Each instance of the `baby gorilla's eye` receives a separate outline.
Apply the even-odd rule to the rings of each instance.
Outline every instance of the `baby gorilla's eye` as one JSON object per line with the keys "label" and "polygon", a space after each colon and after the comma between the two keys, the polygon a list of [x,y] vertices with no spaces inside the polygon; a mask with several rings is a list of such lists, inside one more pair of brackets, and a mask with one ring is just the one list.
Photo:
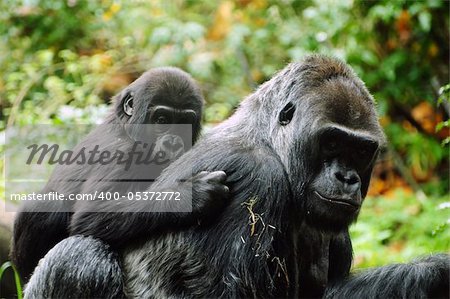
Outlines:
{"label": "baby gorilla's eye", "polygon": [[328,141],[327,148],[331,150],[335,150],[337,147],[337,142],[335,141],[330,141],[329,143]]}
{"label": "baby gorilla's eye", "polygon": [[158,124],[167,124],[169,123],[168,119],[164,116],[159,116],[156,121],[155,123]]}
{"label": "baby gorilla's eye", "polygon": [[333,140],[330,140],[323,144],[324,150],[327,153],[333,153],[338,149],[338,145],[337,141]]}

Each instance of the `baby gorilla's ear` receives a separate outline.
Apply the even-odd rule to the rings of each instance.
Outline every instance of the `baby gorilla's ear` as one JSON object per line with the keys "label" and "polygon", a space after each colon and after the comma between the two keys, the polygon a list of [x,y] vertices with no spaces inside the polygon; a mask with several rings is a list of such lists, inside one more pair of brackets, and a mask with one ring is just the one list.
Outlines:
{"label": "baby gorilla's ear", "polygon": [[131,117],[133,113],[133,103],[134,97],[132,92],[129,91],[124,93],[126,94],[123,96],[122,103],[122,107],[125,114]]}

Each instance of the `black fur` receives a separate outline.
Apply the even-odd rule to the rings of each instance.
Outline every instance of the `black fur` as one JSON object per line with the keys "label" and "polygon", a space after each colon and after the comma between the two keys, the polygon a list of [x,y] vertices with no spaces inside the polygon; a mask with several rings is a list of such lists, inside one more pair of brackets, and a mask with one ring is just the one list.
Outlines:
{"label": "black fur", "polygon": [[[161,175],[160,181],[169,186],[202,170],[211,171],[224,170],[227,175],[227,184],[230,188],[231,201],[209,226],[191,227],[181,231],[170,231],[150,236],[129,246],[121,251],[126,296],[142,298],[274,298],[321,297],[330,283],[339,283],[348,277],[352,258],[352,249],[347,226],[356,219],[369,184],[372,168],[379,148],[384,142],[384,136],[378,122],[373,100],[365,87],[348,66],[338,60],[321,56],[309,56],[301,62],[290,64],[246,99],[234,115],[201,139],[194,148],[170,165]],[[445,277],[429,274],[444,268],[442,261],[431,256],[429,265],[432,271],[407,271],[418,267],[406,264],[403,273],[418,278],[416,285],[397,283],[393,289],[411,288],[410,294],[427,294],[428,286],[435,283],[435,279],[445,282]],[[66,255],[73,250],[69,248],[64,252],[46,256],[44,260],[51,260],[53,269],[60,268],[60,255]],[[61,298],[71,293],[61,283],[55,295]],[[73,260],[67,271],[78,273],[77,263]],[[380,281],[390,278],[386,271],[379,270]],[[44,271],[35,275],[50,275]]]}
{"label": "black fur", "polygon": [[[119,259],[109,246],[99,240],[89,237],[75,236],[63,240],[48,252],[47,256],[58,257],[58,267],[53,266],[55,262],[52,258],[43,259],[36,268],[34,273],[27,285],[25,293],[25,297],[32,298],[125,298],[123,292],[123,283],[120,275],[117,275],[120,271]],[[59,296],[61,284],[71,292],[66,294],[63,297]],[[77,263],[77,271],[67,271],[72,267],[75,260]],[[80,279],[85,273],[89,273],[91,279]],[[72,251],[70,255],[65,255],[68,250]]]}
{"label": "black fur", "polygon": [[[165,184],[159,184],[150,191],[179,191],[186,196],[190,195],[192,187],[197,200],[193,202],[193,213],[90,213],[94,208],[112,212],[116,211],[116,207],[109,200],[95,205],[77,201],[74,207],[72,202],[39,202],[26,205],[15,220],[13,243],[11,257],[25,282],[40,259],[57,243],[70,235],[79,234],[96,236],[117,248],[131,239],[135,239],[142,233],[148,233],[158,228],[184,226],[194,223],[200,218],[221,209],[221,204],[216,200],[226,194],[227,188],[221,184],[226,177],[223,172],[198,174],[185,184],[179,183],[169,186]],[[192,138],[195,143],[200,133],[202,109],[204,101],[198,86],[188,74],[176,68],[156,68],[145,73],[116,96],[112,111],[104,125],[96,128],[75,147],[74,153],[85,147],[88,151],[98,145],[103,150],[129,152],[133,145],[132,139],[145,137],[149,144],[155,143],[161,146],[174,144],[164,142],[170,131],[161,133],[155,132],[138,132],[131,124],[152,124],[159,120],[152,118],[160,110],[166,111],[174,119],[163,120],[182,124],[187,113],[192,123]],[[123,166],[116,163],[110,163],[106,165],[80,165],[74,164],[56,167],[49,181],[42,191],[43,193],[54,191],[65,194],[107,192],[148,191],[150,183],[140,181],[140,173],[148,169],[132,170],[125,174]],[[177,145],[174,158],[190,148],[191,144],[182,141]],[[129,207],[131,211],[139,211],[139,204],[147,204],[142,202]],[[59,211],[45,213],[48,204]],[[134,181],[120,181],[124,176],[131,177]],[[156,176],[163,170],[152,169]],[[177,140],[175,135],[170,135],[172,140]],[[171,153],[171,147],[164,151]]]}
{"label": "black fur", "polygon": [[418,259],[408,264],[395,264],[363,271],[354,274],[344,280],[338,281],[330,285],[327,289],[324,298],[343,298],[347,299],[376,298],[449,298],[450,294],[450,257],[445,254],[438,254]]}

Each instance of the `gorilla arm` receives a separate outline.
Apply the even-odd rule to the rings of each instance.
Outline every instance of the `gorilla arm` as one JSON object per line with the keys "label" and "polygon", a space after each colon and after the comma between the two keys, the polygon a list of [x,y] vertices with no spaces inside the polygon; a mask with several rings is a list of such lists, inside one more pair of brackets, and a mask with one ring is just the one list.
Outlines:
{"label": "gorilla arm", "polygon": [[70,234],[92,236],[99,238],[115,248],[120,248],[129,241],[136,239],[143,235],[151,234],[157,230],[172,229],[189,226],[214,215],[221,210],[229,192],[228,187],[224,185],[226,174],[222,171],[207,172],[203,171],[186,182],[177,183],[173,182],[167,183],[155,182],[150,188],[149,192],[180,192],[181,201],[153,201],[152,204],[158,204],[158,208],[167,211],[176,211],[175,205],[190,204],[184,200],[192,195],[192,212],[150,212],[146,206],[150,204],[146,201],[128,201],[124,212],[116,212],[118,207],[111,202],[105,201],[95,202],[95,209],[99,212],[92,212],[92,205],[81,205],[75,209],[70,226]]}
{"label": "gorilla arm", "polygon": [[394,264],[375,268],[356,273],[351,275],[345,279],[335,282],[328,286],[325,292],[324,298],[429,298],[448,298],[450,291],[450,256],[446,254],[438,254],[422,258],[406,264]]}

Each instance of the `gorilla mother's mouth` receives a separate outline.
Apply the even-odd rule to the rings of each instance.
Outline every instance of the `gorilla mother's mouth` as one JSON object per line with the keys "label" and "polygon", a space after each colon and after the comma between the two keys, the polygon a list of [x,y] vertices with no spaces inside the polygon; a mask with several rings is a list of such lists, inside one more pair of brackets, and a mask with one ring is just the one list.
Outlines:
{"label": "gorilla mother's mouth", "polygon": [[329,202],[347,206],[349,206],[356,209],[360,208],[361,204],[355,200],[342,198],[331,198],[324,196],[317,191],[314,191],[315,194],[321,199]]}

